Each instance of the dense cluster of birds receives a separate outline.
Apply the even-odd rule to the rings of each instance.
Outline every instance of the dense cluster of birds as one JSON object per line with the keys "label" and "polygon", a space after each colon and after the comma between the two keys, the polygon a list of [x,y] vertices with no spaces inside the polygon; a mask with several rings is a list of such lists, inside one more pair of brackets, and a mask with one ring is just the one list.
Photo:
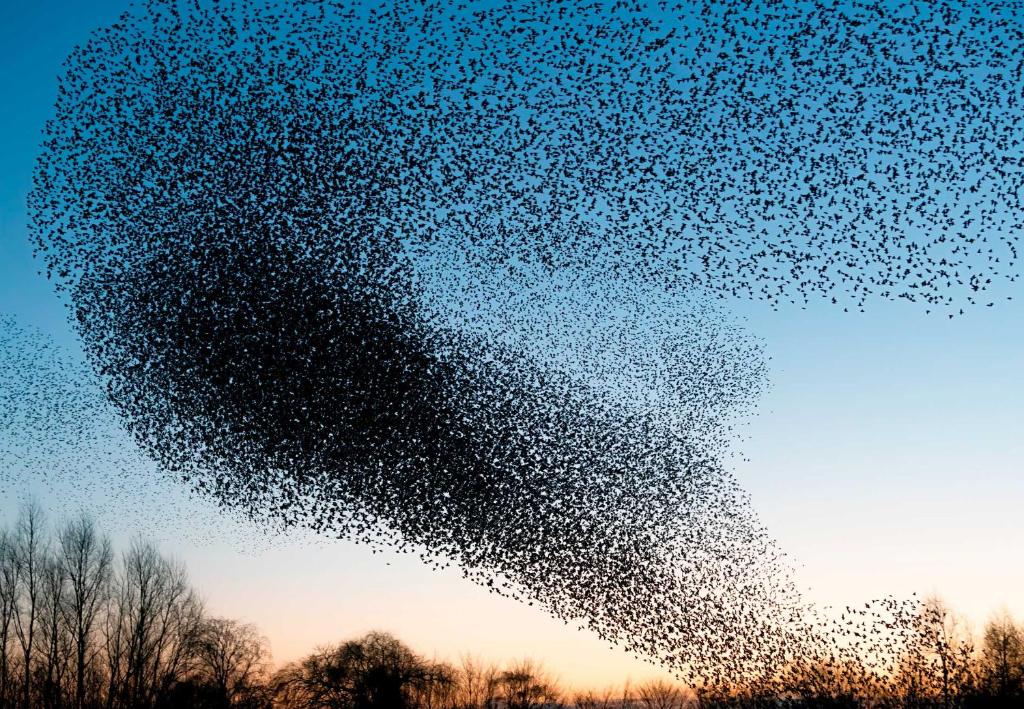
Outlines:
{"label": "dense cluster of birds", "polygon": [[1013,277],[1019,196],[1019,29],[996,8],[851,3],[395,2],[150,0],[96,33],[67,60],[30,195],[34,235],[49,272],[66,292],[84,346],[126,428],[159,465],[236,511],[356,540],[418,550],[431,564],[455,563],[477,582],[524,600],[692,676],[767,676],[821,636],[790,579],[787,565],[725,465],[734,424],[753,406],[765,380],[762,348],[716,304],[718,295],[745,295],[775,303],[820,295],[860,306],[872,295],[944,305],[977,300],[997,276]]}

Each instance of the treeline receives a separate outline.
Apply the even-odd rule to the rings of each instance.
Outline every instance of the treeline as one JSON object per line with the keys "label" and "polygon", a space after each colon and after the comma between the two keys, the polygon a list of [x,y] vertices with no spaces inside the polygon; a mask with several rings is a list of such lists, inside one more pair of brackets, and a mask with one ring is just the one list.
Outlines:
{"label": "treeline", "polygon": [[[837,645],[830,657],[799,658],[780,670],[778,676],[727,686],[697,688],[696,704],[705,709],[742,709],[823,707],[841,709],[979,709],[990,707],[1024,707],[1024,628],[1005,611],[989,619],[978,642],[966,623],[937,596],[921,602],[912,620],[900,629],[905,633],[898,644],[886,646],[886,641],[864,625],[844,637],[854,638],[853,647]],[[895,649],[893,662],[878,659]]]}
{"label": "treeline", "polygon": [[11,528],[0,529],[0,709],[150,709],[178,707],[267,707],[264,679],[268,656],[266,643],[251,626],[208,616],[196,591],[190,586],[185,567],[161,555],[153,545],[139,540],[117,556],[108,537],[100,533],[91,519],[83,516],[53,528],[46,524],[39,507],[29,503]]}
{"label": "treeline", "polygon": [[923,603],[893,669],[878,673],[869,656],[843,652],[829,658],[807,658],[794,663],[769,680],[722,686],[689,687],[660,681],[598,692],[575,693],[564,690],[538,665],[527,660],[502,667],[469,659],[454,663],[426,659],[389,634],[376,633],[319,649],[302,659],[273,670],[267,643],[251,625],[208,615],[184,568],[141,540],[117,555],[108,538],[85,516],[51,527],[37,506],[29,504],[10,528],[0,528],[0,709],[398,709],[698,709],[784,707],[843,707],[873,709],[963,708],[1024,705],[1024,629],[1005,613],[990,620],[977,644],[963,623],[937,599]]}

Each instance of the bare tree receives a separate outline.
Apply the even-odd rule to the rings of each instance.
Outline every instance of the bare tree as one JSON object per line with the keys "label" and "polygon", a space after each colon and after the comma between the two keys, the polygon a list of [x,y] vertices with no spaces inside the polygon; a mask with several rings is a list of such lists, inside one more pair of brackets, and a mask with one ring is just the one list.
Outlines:
{"label": "bare tree", "polygon": [[22,697],[24,706],[29,706],[31,702],[33,656],[43,584],[44,561],[46,556],[43,511],[36,502],[28,502],[23,506],[15,527],[14,544],[14,558],[18,583],[16,609],[13,615],[14,623],[22,653]]}
{"label": "bare tree", "polygon": [[457,693],[455,704],[459,709],[490,709],[495,701],[500,672],[497,666],[476,659],[469,655],[463,655],[457,673],[458,680]]}
{"label": "bare tree", "polygon": [[0,529],[0,706],[7,706],[11,689],[9,684],[11,676],[12,647],[14,627],[14,615],[17,611],[18,592],[20,584],[18,576],[19,567],[17,563],[13,536],[5,529]]}
{"label": "bare tree", "polygon": [[104,688],[104,706],[108,709],[114,709],[122,704],[127,692],[129,660],[128,655],[129,618],[128,613],[131,606],[129,599],[129,586],[125,581],[122,573],[115,576],[111,586],[111,601],[104,616],[101,630],[102,636],[102,655],[105,667]]}
{"label": "bare tree", "polygon": [[162,557],[151,544],[136,541],[124,555],[111,617],[107,625],[108,681],[108,706],[151,707],[156,706],[172,687],[192,670],[193,652],[201,628],[202,608],[198,598],[190,587],[183,567]]}
{"label": "bare tree", "polygon": [[229,619],[213,618],[202,623],[194,649],[196,656],[196,672],[199,679],[213,690],[225,706],[237,706],[246,702],[262,685],[266,673],[269,654],[266,641],[253,626]]}
{"label": "bare tree", "polygon": [[1006,701],[1024,695],[1024,631],[1014,621],[1007,612],[1003,611],[988,622],[985,628],[982,645],[982,670],[986,687],[991,693],[1000,699]]}
{"label": "bare tree", "polygon": [[450,664],[435,660],[427,662],[425,666],[426,672],[424,681],[413,684],[410,689],[410,705],[420,709],[452,709],[458,693],[458,670]]}
{"label": "bare tree", "polygon": [[688,694],[679,687],[662,680],[653,680],[637,687],[636,694],[639,706],[645,709],[683,709],[690,704]]}
{"label": "bare tree", "polygon": [[523,660],[512,665],[499,676],[499,695],[508,709],[537,709],[561,704],[556,684],[538,664],[530,660]]}
{"label": "bare tree", "polygon": [[925,600],[914,623],[913,632],[890,690],[901,696],[905,705],[937,705],[943,707],[962,706],[974,692],[976,684],[973,642],[962,620],[949,609],[945,602],[935,596]]}
{"label": "bare tree", "polygon": [[623,706],[627,700],[624,699],[624,695],[619,693],[616,689],[609,687],[602,690],[590,690],[578,693],[574,696],[572,706],[576,709],[615,709],[622,699]]}
{"label": "bare tree", "polygon": [[81,709],[85,706],[87,676],[93,665],[98,650],[94,638],[97,623],[108,602],[113,563],[113,554],[109,537],[99,535],[91,518],[83,515],[64,526],[59,533],[57,554],[68,584],[67,600],[65,604],[65,620],[73,637],[74,649],[74,708]]}
{"label": "bare tree", "polygon": [[62,702],[65,678],[68,670],[71,653],[70,635],[64,622],[64,605],[66,601],[67,585],[62,566],[50,555],[44,558],[42,566],[42,588],[39,617],[39,653],[41,657],[41,666],[39,674],[39,695],[43,707],[59,707]]}

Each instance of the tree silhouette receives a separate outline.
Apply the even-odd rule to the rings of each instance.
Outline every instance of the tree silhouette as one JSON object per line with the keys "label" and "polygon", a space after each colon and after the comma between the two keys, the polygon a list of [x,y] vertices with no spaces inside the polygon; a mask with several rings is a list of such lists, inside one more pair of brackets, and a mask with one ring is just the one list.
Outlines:
{"label": "tree silhouette", "polygon": [[65,620],[73,639],[75,655],[74,676],[75,680],[74,709],[85,709],[87,673],[92,670],[98,650],[92,642],[97,622],[104,608],[113,574],[113,554],[109,538],[99,535],[92,520],[84,515],[65,525],[59,534],[57,557],[68,583],[67,601],[64,608]]}
{"label": "tree silhouette", "polygon": [[499,694],[502,698],[507,709],[539,709],[560,704],[560,693],[555,684],[537,664],[529,660],[523,660],[515,664],[499,676]]}
{"label": "tree silhouette", "polygon": [[454,682],[450,670],[424,660],[390,634],[374,632],[358,639],[322,649],[299,662],[284,668],[274,679],[275,697],[283,706],[313,709],[416,709],[424,705],[424,698],[433,696],[436,688]]}
{"label": "tree silhouette", "polygon": [[263,689],[269,654],[266,641],[254,626],[223,618],[210,618],[203,621],[193,651],[195,655],[195,670],[194,683],[205,688],[205,694],[211,697],[206,701],[222,707],[257,706],[264,702]]}
{"label": "tree silhouette", "polygon": [[646,709],[683,709],[689,704],[689,699],[686,693],[678,686],[669,683],[663,680],[655,680],[638,686],[636,691],[639,707]]}
{"label": "tree silhouette", "polygon": [[982,672],[984,685],[994,700],[1005,706],[1024,700],[1024,631],[1005,611],[991,618],[984,629],[982,653]]}

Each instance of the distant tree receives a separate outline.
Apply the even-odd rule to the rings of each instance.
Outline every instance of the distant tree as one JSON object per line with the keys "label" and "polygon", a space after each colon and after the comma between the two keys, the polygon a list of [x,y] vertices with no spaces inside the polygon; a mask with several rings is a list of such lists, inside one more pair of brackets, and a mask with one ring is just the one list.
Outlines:
{"label": "distant tree", "polygon": [[456,673],[456,695],[453,705],[457,709],[490,709],[494,704],[496,696],[500,671],[496,665],[483,662],[465,654],[461,661]]}
{"label": "distant tree", "polygon": [[866,697],[863,665],[851,656],[827,661],[801,662],[798,669],[787,682],[788,693],[794,698],[793,703],[799,706],[812,706],[827,707],[837,709],[858,707]]}
{"label": "distant tree", "polygon": [[447,672],[424,660],[390,634],[373,632],[361,638],[323,649],[298,662],[286,667],[276,675],[273,683],[275,697],[282,706],[298,709],[420,709],[424,698],[431,694],[431,685],[450,682]]}
{"label": "distant tree", "polygon": [[455,706],[458,695],[459,673],[455,667],[448,663],[431,660],[428,664],[428,681],[413,685],[411,689],[412,700],[410,705],[422,709],[450,709]]}
{"label": "distant tree", "polygon": [[264,682],[269,656],[266,640],[260,635],[254,626],[223,618],[210,618],[202,622],[194,648],[195,660],[195,673],[190,682],[207,687],[214,703],[209,705],[228,708],[253,706],[261,703]]}
{"label": "distant tree", "polygon": [[615,693],[613,689],[608,688],[604,690],[589,690],[577,693],[573,696],[572,705],[575,709],[610,709],[614,707]]}
{"label": "distant tree", "polygon": [[890,691],[900,697],[906,707],[941,707],[945,709],[967,705],[975,695],[977,682],[973,642],[962,620],[937,596],[925,600],[913,627],[913,633]]}
{"label": "distant tree", "polygon": [[653,680],[644,684],[639,685],[636,690],[637,705],[645,709],[683,709],[690,705],[689,695],[679,687],[662,680]]}
{"label": "distant tree", "polygon": [[539,665],[529,660],[523,660],[513,665],[499,676],[499,695],[507,709],[537,709],[561,705],[560,695],[555,684]]}
{"label": "distant tree", "polygon": [[1024,700],[1024,631],[1005,611],[989,620],[985,628],[982,644],[982,672],[985,689],[995,698],[1005,703],[1015,699]]}

